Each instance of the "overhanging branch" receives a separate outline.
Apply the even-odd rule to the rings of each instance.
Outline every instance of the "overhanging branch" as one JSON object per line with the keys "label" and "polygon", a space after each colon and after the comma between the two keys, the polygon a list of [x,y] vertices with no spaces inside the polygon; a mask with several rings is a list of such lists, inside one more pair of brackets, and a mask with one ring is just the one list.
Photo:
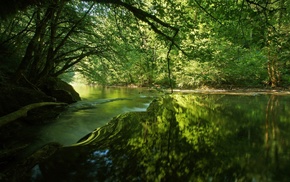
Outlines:
{"label": "overhanging branch", "polygon": [[[141,9],[137,8],[132,5],[127,3],[120,0],[79,0],[81,1],[88,2],[92,2],[102,4],[109,4],[118,6],[123,7],[132,13],[135,17],[144,22],[150,25],[150,26],[154,32],[163,36],[168,40],[171,42],[173,42],[174,46],[175,46],[185,54],[186,54],[173,40],[173,36],[171,36],[167,35],[157,28],[156,24],[160,25],[165,28],[167,28],[174,31],[173,35],[178,34],[176,33],[180,30],[176,27],[174,27],[170,25],[170,24],[163,21],[157,17]],[[12,9],[10,10],[5,10],[11,12],[8,12],[14,14],[16,10],[22,10],[29,6],[41,6],[43,2],[41,1],[43,0],[36,0],[32,1],[18,0],[16,2],[12,7],[12,3],[8,0],[1,0],[0,6],[1,4],[6,6],[2,6],[4,7],[11,7],[7,9]],[[4,15],[5,14],[2,15],[0,11],[0,17]],[[64,1],[68,1],[70,0],[66,0]]]}
{"label": "overhanging branch", "polygon": [[217,21],[221,26],[222,24],[222,22],[221,22],[210,13],[196,0],[195,1],[198,6],[199,7],[208,15],[214,20]]}
{"label": "overhanging branch", "polygon": [[[173,45],[177,47],[178,50],[182,51],[182,53],[186,55],[186,53],[175,43],[174,39],[178,33],[179,31],[180,30],[176,27],[171,26],[170,24],[163,21],[157,17],[141,9],[137,8],[130,4],[124,2],[120,0],[83,0],[83,1],[100,3],[103,4],[109,4],[116,5],[122,7],[123,7],[129,11],[138,19],[148,24],[154,32],[162,36],[166,39],[170,41]],[[160,25],[165,28],[167,28],[173,31],[174,31],[173,36],[170,36],[161,31],[156,25],[156,24]]]}

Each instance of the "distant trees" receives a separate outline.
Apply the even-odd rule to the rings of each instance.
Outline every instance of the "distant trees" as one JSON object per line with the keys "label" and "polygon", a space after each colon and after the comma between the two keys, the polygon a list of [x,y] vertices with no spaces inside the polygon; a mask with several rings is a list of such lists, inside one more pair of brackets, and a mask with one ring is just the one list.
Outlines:
{"label": "distant trees", "polygon": [[269,0],[265,1],[248,0],[234,1],[211,1],[201,2],[196,0],[186,5],[192,7],[182,14],[187,16],[187,22],[192,22],[192,28],[186,28],[182,46],[190,52],[190,59],[196,67],[194,70],[190,63],[184,63],[190,67],[185,69],[185,72],[181,70],[179,72],[181,76],[177,83],[184,85],[214,85],[227,84],[241,86],[264,86],[268,85],[272,87],[289,85],[289,52],[287,48],[289,45],[289,15],[289,2],[283,0],[273,1]]}

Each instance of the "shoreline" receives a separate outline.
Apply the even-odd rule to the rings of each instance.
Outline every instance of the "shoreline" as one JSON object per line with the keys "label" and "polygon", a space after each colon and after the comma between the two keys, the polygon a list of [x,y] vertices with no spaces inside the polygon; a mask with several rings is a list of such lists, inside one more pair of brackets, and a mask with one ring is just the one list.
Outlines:
{"label": "shoreline", "polygon": [[[194,93],[201,94],[217,94],[238,95],[248,95],[255,94],[257,95],[262,94],[267,95],[265,94],[286,95],[290,94],[290,88],[282,87],[271,88],[267,87],[237,87],[229,88],[225,86],[226,87],[209,87],[189,88],[173,88],[173,93],[186,93],[191,94],[189,93],[196,94]],[[86,86],[91,87],[98,87],[119,88],[123,88],[138,89],[138,88],[167,93],[170,94],[171,90],[170,88],[164,88],[156,86],[141,86],[133,85],[135,86],[130,85],[126,86],[112,85],[105,86],[99,85],[87,85],[83,84]]]}
{"label": "shoreline", "polygon": [[209,89],[205,90],[203,89],[187,90],[177,89],[173,89],[173,93],[179,93],[198,94],[217,94],[236,95],[261,95],[259,94],[265,95],[269,94],[278,95],[290,95],[290,90],[269,89],[237,89],[233,90],[223,89]]}

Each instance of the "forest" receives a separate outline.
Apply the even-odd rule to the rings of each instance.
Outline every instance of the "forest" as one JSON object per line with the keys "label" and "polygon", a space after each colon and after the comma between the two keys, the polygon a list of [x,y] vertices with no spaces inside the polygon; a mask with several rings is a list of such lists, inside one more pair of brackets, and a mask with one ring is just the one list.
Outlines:
{"label": "forest", "polygon": [[67,82],[79,82],[106,86],[117,85],[128,86],[132,85],[141,86],[171,88],[208,88],[260,87],[264,88],[287,87],[290,82],[290,2],[285,0],[212,0],[208,1],[192,0],[187,1],[179,0],[149,0],[145,1],[137,0],[112,0],[108,1],[98,0],[53,0],[45,2],[37,1],[16,1],[12,4],[7,1],[1,2],[0,46],[0,83],[11,82],[45,91],[44,84],[48,78],[59,78]]}
{"label": "forest", "polygon": [[[290,0],[91,0],[0,0],[0,181],[27,181],[25,177],[33,181],[83,181],[87,176],[88,181],[111,181],[191,181],[242,181],[289,181],[289,126],[290,52]],[[83,97],[72,87],[76,83],[84,84],[87,89],[87,98]],[[65,144],[59,141],[65,138],[68,133],[71,140],[78,138],[73,143]],[[168,94],[169,90],[173,93],[173,89],[184,91],[186,93]],[[61,129],[50,127],[59,125]]]}

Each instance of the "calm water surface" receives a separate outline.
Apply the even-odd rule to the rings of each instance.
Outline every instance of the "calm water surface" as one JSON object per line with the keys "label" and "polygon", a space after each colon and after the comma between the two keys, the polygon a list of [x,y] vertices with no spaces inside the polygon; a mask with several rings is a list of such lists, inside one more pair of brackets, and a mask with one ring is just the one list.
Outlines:
{"label": "calm water surface", "polygon": [[[199,94],[175,94],[170,96],[164,96],[154,101],[149,107],[147,112],[134,112],[117,117],[107,125],[93,132],[89,139],[83,141],[75,146],[65,147],[43,162],[35,166],[28,175],[30,180],[35,181],[262,181],[290,181],[290,97],[286,95],[251,94],[245,95]],[[112,105],[110,110],[130,108],[134,111],[140,111],[135,108],[144,108],[148,102],[138,97],[138,92],[133,98],[138,102],[137,106],[132,106],[125,100],[115,101],[123,106]],[[87,122],[101,121],[96,118]],[[91,112],[89,109],[81,112]],[[83,117],[81,113],[77,116]],[[104,113],[109,111],[101,110]],[[94,111],[100,111],[101,108]]]}
{"label": "calm water surface", "polygon": [[30,152],[49,142],[57,142],[63,145],[70,145],[75,143],[84,136],[90,133],[97,128],[105,125],[114,117],[120,114],[131,111],[145,111],[154,97],[158,95],[155,91],[139,88],[129,88],[107,87],[97,87],[81,85],[74,85],[75,89],[80,95],[83,100],[69,106],[68,110],[61,114],[56,120],[44,125],[31,128],[31,133],[34,133],[33,141],[28,152]]}

